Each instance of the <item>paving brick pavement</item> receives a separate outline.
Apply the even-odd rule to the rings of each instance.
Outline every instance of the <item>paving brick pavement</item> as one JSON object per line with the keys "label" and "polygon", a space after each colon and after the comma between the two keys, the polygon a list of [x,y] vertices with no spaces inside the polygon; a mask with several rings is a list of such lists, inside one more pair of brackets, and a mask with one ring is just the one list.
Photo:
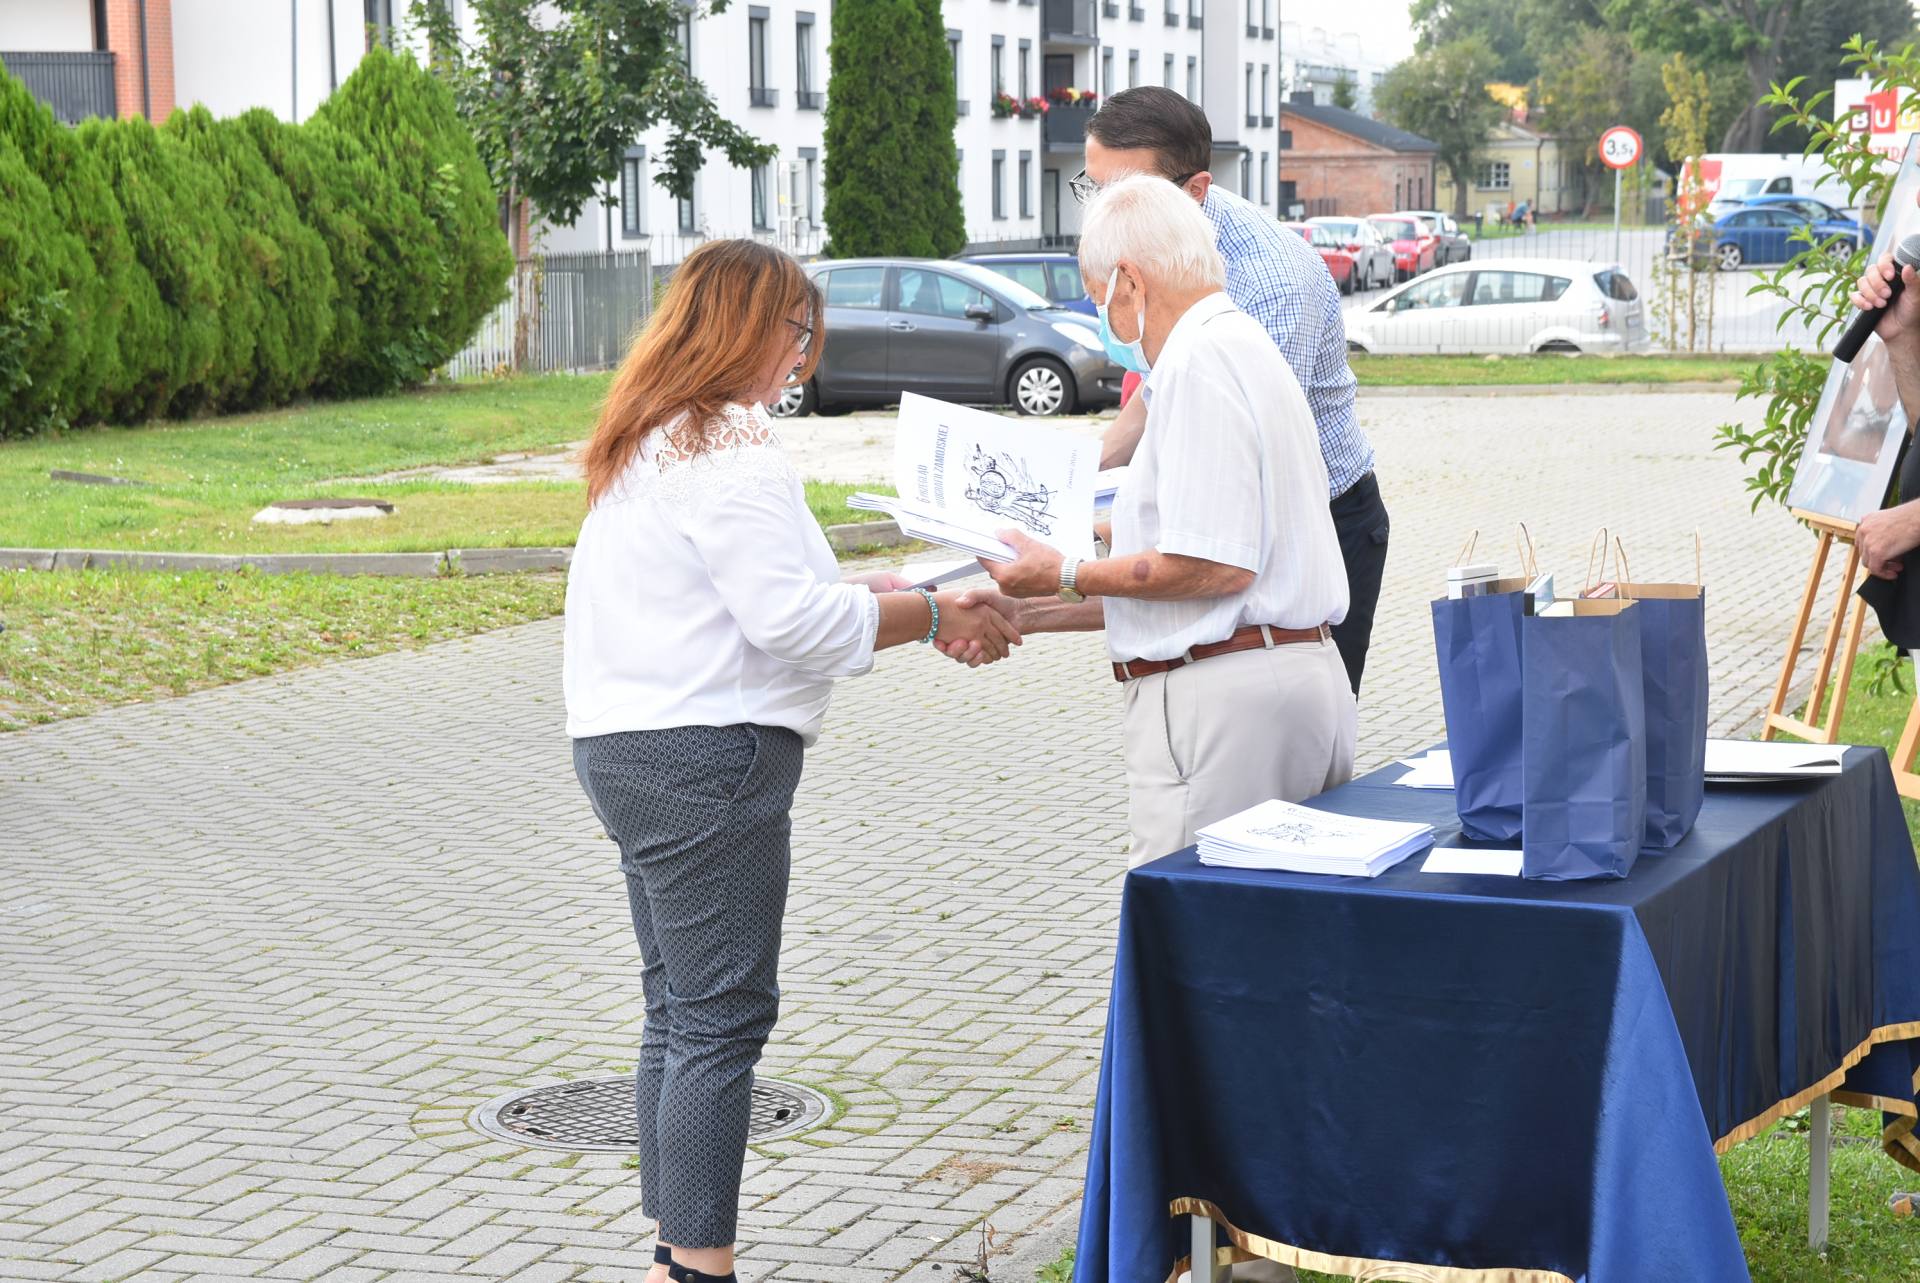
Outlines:
{"label": "paving brick pavement", "polygon": [[[640,1280],[650,1231],[620,1157],[525,1150],[475,1134],[465,1120],[476,1104],[511,1088],[627,1071],[640,1030],[638,969],[615,863],[572,779],[558,692],[559,626],[551,621],[413,652],[342,663],[0,737],[0,1060],[10,1133],[0,1152],[0,1276],[7,1279]],[[1095,1078],[1124,840],[1124,785],[1115,749],[1119,701],[1092,637],[1039,638],[1006,665],[970,674],[921,651],[884,655],[875,676],[845,684],[799,792],[783,1018],[764,1068],[828,1092],[839,1112],[824,1129],[755,1151],[746,1179],[744,1279],[847,1283],[954,1280],[991,1225],[996,1258],[1076,1200]],[[1573,578],[1600,522],[1624,534],[1643,578],[1691,571],[1693,529],[1706,540],[1717,725],[1742,721],[1764,696],[1809,539],[1779,513],[1748,516],[1737,463],[1708,449],[1729,397],[1651,394],[1634,398],[1387,398],[1362,402],[1396,528],[1362,731],[1367,764],[1417,749],[1441,733],[1425,604],[1442,568],[1475,525],[1484,551],[1507,560],[1514,518],[1528,518],[1546,564]]]}

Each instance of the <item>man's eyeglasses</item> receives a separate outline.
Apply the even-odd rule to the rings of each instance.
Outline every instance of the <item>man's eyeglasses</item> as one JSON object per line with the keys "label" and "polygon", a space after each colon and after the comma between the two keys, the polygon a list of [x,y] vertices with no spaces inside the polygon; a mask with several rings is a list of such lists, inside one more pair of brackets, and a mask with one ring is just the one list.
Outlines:
{"label": "man's eyeglasses", "polygon": [[814,336],[814,329],[812,325],[799,323],[787,318],[786,323],[794,328],[797,333],[797,341],[799,349],[803,353],[808,351]]}
{"label": "man's eyeglasses", "polygon": [[[1069,188],[1077,203],[1086,204],[1099,194],[1103,186],[1091,178],[1086,170],[1083,168],[1069,180]],[[1183,187],[1201,171],[1194,171],[1170,180],[1177,186]]]}

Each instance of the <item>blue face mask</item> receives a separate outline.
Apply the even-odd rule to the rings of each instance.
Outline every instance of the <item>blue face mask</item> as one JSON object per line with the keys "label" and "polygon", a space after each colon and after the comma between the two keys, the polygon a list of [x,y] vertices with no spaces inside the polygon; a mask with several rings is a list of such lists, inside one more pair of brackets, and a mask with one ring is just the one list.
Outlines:
{"label": "blue face mask", "polygon": [[1128,343],[1122,343],[1113,332],[1109,323],[1108,310],[1117,284],[1118,272],[1117,267],[1110,277],[1105,299],[1097,308],[1100,324],[1100,336],[1106,352],[1116,364],[1131,372],[1144,375],[1150,371],[1150,363],[1144,352],[1142,341],[1144,334],[1144,309],[1136,314],[1137,330],[1142,337]]}

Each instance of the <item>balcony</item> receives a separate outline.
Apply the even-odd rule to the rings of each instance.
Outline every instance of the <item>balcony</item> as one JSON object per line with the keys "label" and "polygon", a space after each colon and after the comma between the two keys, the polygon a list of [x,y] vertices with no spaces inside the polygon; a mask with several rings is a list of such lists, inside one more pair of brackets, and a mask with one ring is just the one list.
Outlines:
{"label": "balcony", "polygon": [[750,106],[757,108],[769,108],[777,106],[778,98],[777,90],[761,86],[752,86],[750,90]]}
{"label": "balcony", "polygon": [[1252,113],[1248,113],[1245,118],[1246,125],[1251,128],[1256,128],[1259,124],[1259,115]]}
{"label": "balcony", "polygon": [[966,99],[956,99],[956,116],[967,116],[970,112],[970,101]]}
{"label": "balcony", "polygon": [[1128,12],[1128,16],[1131,21],[1140,22],[1144,22],[1146,15],[1145,7],[1140,5],[1129,4]]}
{"label": "balcony", "polygon": [[1097,43],[1097,25],[1094,0],[1046,0],[1043,12],[1043,38],[1050,41],[1090,45]]}
{"label": "balcony", "polygon": [[1178,27],[1181,23],[1181,15],[1176,9],[1170,9],[1164,12],[1164,25],[1168,27]]}
{"label": "balcony", "polygon": [[1260,125],[1264,128],[1272,128],[1275,122],[1274,116],[1263,114]]}
{"label": "balcony", "polygon": [[796,94],[796,105],[798,109],[817,111],[823,109],[824,97],[823,91],[798,90]]}
{"label": "balcony", "polygon": [[1103,0],[1101,10],[1104,17],[1109,19],[1118,20],[1120,16],[1120,7],[1116,0]]}
{"label": "balcony", "polygon": [[1203,21],[1203,15],[1199,13],[1190,13],[1187,18],[1187,25],[1189,29],[1202,29],[1204,24]]}
{"label": "balcony", "polygon": [[1246,36],[1250,38],[1258,38],[1260,27],[1256,24],[1250,22],[1246,24]]}
{"label": "balcony", "polygon": [[1096,109],[1091,105],[1066,105],[1054,104],[1043,118],[1043,139],[1049,150],[1073,151],[1082,148],[1085,142],[1087,124]]}
{"label": "balcony", "polygon": [[61,121],[70,125],[92,116],[116,118],[117,106],[114,79],[114,55],[110,52],[77,51],[73,52],[0,52],[0,65],[20,80],[36,99],[47,105]]}
{"label": "balcony", "polygon": [[1261,35],[1263,40],[1274,40],[1275,32],[1273,27],[1263,25]]}

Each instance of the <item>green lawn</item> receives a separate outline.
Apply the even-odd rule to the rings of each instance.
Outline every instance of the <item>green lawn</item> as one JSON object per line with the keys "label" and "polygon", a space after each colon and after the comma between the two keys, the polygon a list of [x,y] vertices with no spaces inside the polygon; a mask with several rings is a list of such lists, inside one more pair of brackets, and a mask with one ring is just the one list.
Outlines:
{"label": "green lawn", "polygon": [[563,609],[564,577],[558,574],[429,579],[204,573],[174,574],[96,570],[83,572],[0,571],[0,732],[93,712],[112,705],[170,696],[332,659],[377,654],[551,616]]}
{"label": "green lawn", "polygon": [[1389,356],[1354,354],[1348,358],[1359,384],[1363,387],[1424,385],[1447,386],[1594,384],[1643,384],[1738,381],[1756,362],[1756,358],[1669,356],[1528,355],[1518,356]]}
{"label": "green lawn", "polygon": [[[1613,230],[1614,224],[1610,215],[1589,219],[1570,219],[1536,220],[1534,235],[1546,232],[1570,230]],[[1485,222],[1478,234],[1474,233],[1471,217],[1461,224],[1463,231],[1475,242],[1525,236],[1525,229]],[[1623,221],[1621,231],[1644,230],[1647,225]]]}

